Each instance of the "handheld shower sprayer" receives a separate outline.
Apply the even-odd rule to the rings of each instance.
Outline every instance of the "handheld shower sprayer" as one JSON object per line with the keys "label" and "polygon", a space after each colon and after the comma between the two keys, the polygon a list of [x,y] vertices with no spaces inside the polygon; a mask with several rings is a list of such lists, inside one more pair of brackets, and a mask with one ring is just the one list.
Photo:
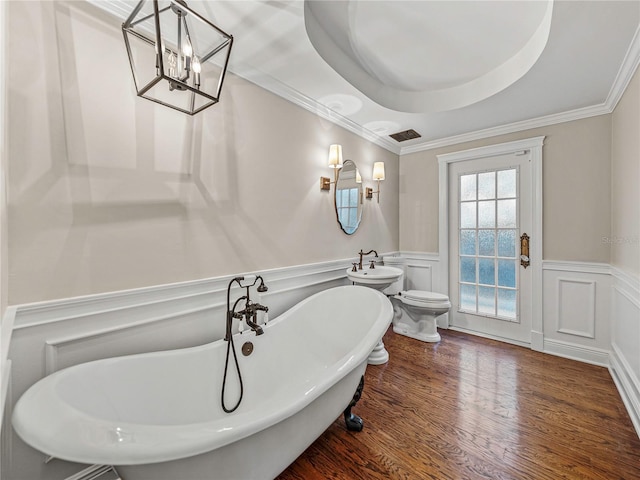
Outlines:
{"label": "handheld shower sprayer", "polygon": [[236,282],[240,286],[244,288],[249,288],[255,286],[259,279],[260,283],[256,290],[261,293],[268,291],[268,287],[264,284],[264,280],[262,276],[258,275],[258,276],[252,274],[252,275],[239,276],[234,278],[231,283]]}
{"label": "handheld shower sprayer", "polygon": [[241,276],[234,278],[241,287],[253,286],[255,283],[256,279],[256,275],[244,275],[246,276]]}
{"label": "handheld shower sprayer", "polygon": [[[266,292],[268,288],[264,283],[264,279],[259,275],[253,275],[248,275],[235,277],[229,282],[227,290],[227,301],[226,324],[225,341],[227,341],[227,348],[221,395],[221,404],[223,409],[226,413],[230,413],[236,410],[242,401],[243,395],[243,385],[242,378],[233,340],[232,329],[233,318],[237,318],[242,322],[243,316],[247,325],[255,332],[256,336],[264,333],[263,328],[257,324],[257,312],[261,311],[266,314],[268,311],[268,307],[250,301],[250,288],[255,286],[259,279],[260,282],[256,290],[260,293]],[[239,380],[240,392],[239,399],[233,408],[227,408],[225,402],[225,388],[230,354],[232,352]],[[230,302],[230,289],[235,282],[241,287],[246,289],[246,294],[237,299],[231,309]],[[236,313],[236,307],[244,299],[244,308]],[[241,333],[243,329],[239,329]]]}

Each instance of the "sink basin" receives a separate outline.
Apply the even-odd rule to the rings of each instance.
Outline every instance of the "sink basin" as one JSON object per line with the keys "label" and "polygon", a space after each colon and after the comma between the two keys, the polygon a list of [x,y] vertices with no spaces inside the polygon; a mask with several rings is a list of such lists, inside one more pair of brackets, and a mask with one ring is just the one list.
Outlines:
{"label": "sink basin", "polygon": [[377,266],[373,269],[367,268],[353,272],[351,268],[347,269],[347,275],[350,280],[356,284],[371,287],[379,290],[383,290],[397,280],[403,273],[402,269],[388,266]]}

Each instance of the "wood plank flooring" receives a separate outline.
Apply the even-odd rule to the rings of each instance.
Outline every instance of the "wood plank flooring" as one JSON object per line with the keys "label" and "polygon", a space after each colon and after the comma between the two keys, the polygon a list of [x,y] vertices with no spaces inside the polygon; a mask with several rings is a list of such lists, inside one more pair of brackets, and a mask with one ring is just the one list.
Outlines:
{"label": "wood plank flooring", "polygon": [[640,479],[640,442],[607,369],[536,352],[524,348],[448,330],[440,330],[442,342],[429,344],[398,335],[389,330],[383,339],[391,357],[387,365],[367,367],[363,397],[352,411],[364,419],[365,425],[363,432],[348,432],[341,417],[281,475],[277,480],[376,479],[549,479]]}

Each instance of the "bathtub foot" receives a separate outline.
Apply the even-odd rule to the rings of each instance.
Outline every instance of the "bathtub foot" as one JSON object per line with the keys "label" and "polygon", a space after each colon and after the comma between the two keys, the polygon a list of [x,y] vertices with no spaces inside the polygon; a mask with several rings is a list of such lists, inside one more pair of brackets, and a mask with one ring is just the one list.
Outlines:
{"label": "bathtub foot", "polygon": [[344,412],[344,417],[347,430],[352,431],[362,431],[363,427],[363,422],[362,418],[356,415],[351,412],[351,408],[355,406],[358,401],[361,397],[364,386],[364,376],[362,376],[359,384],[354,394],[353,398]]}

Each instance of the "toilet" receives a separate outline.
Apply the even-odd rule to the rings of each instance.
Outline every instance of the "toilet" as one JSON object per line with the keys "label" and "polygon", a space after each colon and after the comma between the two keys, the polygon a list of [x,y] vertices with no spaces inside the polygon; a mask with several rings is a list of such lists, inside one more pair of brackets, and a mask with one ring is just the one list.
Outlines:
{"label": "toilet", "polygon": [[394,307],[393,332],[427,342],[438,342],[441,338],[437,330],[437,317],[449,311],[451,306],[448,296],[433,292],[418,290],[404,290],[404,278],[406,274],[406,259],[401,257],[383,257],[383,264],[401,269],[404,273],[395,282],[385,289],[384,293],[388,295]]}

